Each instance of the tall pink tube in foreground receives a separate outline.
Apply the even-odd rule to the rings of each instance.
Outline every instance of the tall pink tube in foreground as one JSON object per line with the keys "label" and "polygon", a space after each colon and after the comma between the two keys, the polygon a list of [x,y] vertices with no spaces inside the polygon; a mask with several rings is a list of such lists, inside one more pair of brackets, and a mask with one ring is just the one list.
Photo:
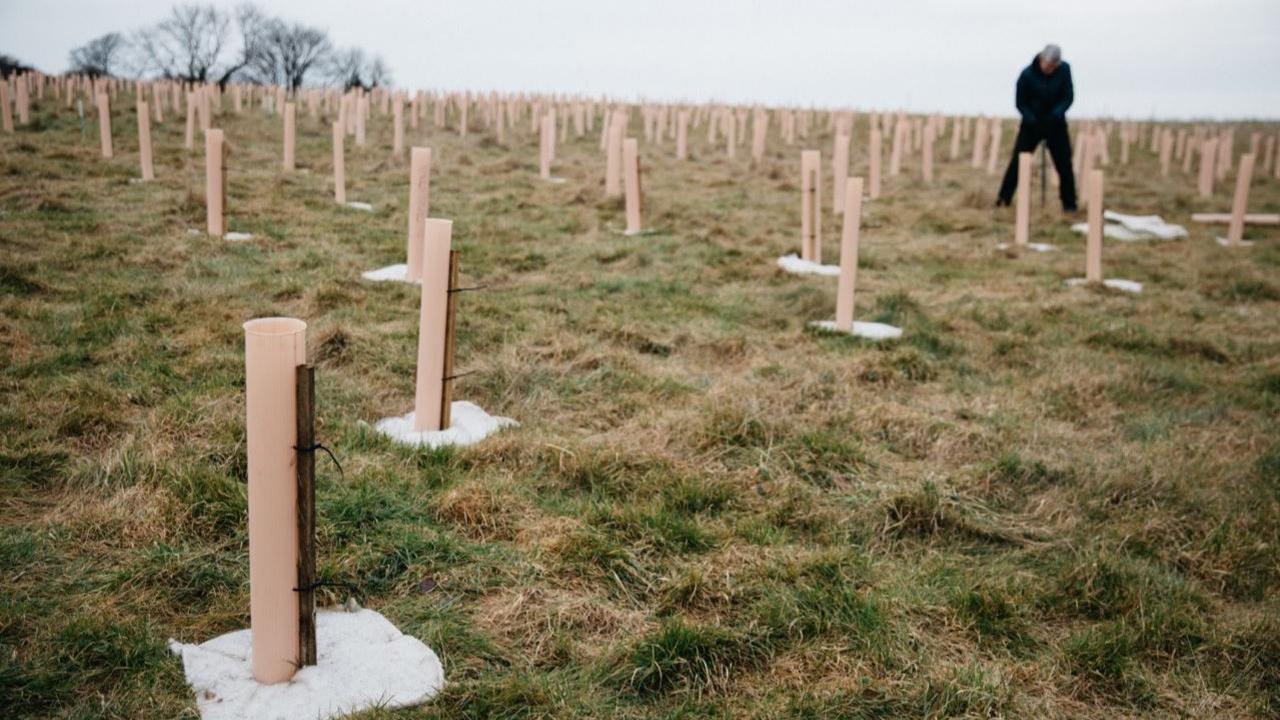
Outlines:
{"label": "tall pink tube in foreground", "polygon": [[253,677],[263,685],[288,681],[294,674],[299,653],[298,595],[294,590],[297,578],[298,544],[296,505],[296,367],[305,362],[305,322],[294,318],[274,317],[251,320],[244,324],[245,337],[249,560],[250,564],[251,666]]}

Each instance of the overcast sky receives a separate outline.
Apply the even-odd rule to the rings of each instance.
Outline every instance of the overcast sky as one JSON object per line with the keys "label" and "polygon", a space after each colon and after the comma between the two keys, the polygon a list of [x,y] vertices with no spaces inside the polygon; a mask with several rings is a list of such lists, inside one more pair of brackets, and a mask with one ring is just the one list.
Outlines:
{"label": "overcast sky", "polygon": [[[1072,66],[1077,94],[1073,114],[1142,117],[1280,117],[1280,0],[723,0],[453,0],[259,0],[272,13],[327,29],[336,42],[380,52],[391,66],[396,84],[403,87],[583,92],[624,98],[777,103],[1013,115],[1013,84],[1018,72],[1046,42],[1058,42]],[[70,48],[106,31],[130,31],[160,19],[173,3],[163,0],[0,0],[0,50],[50,72],[64,71]]]}

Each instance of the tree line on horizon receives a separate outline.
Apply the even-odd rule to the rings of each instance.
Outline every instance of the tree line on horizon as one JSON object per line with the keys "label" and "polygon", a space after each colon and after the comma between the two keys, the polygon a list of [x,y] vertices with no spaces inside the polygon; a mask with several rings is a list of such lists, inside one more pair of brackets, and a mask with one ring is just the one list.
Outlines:
{"label": "tree line on horizon", "polygon": [[[162,20],[126,34],[113,30],[70,50],[68,72],[92,76],[151,77],[198,83],[215,83],[224,88],[232,82],[282,86],[293,91],[307,84],[325,84],[369,89],[390,84],[392,73],[382,57],[357,47],[339,48],[324,29],[270,15],[250,2],[228,11],[212,4],[176,4]],[[27,67],[15,59],[5,57],[18,71]]]}

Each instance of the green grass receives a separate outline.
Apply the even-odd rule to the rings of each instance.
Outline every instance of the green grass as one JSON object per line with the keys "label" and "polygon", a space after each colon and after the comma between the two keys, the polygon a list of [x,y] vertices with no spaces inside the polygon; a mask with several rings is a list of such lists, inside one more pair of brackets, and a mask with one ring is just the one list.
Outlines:
{"label": "green grass", "polygon": [[[460,297],[458,395],[522,424],[467,450],[417,451],[394,446],[368,425],[412,406],[419,295],[412,287],[359,281],[360,271],[403,260],[408,163],[390,155],[390,123],[374,109],[368,148],[347,147],[348,197],[375,205],[370,215],[331,204],[328,131],[322,120],[299,119],[299,173],[280,175],[277,119],[256,110],[216,117],[235,147],[230,166],[230,226],[257,236],[237,245],[203,236],[202,155],[183,152],[180,120],[154,126],[158,181],[137,185],[133,124],[117,101],[116,160],[104,162],[72,112],[41,103],[32,123],[0,143],[0,715],[18,718],[195,717],[194,702],[166,640],[199,641],[248,625],[242,322],[258,315],[291,315],[308,320],[308,358],[317,365],[319,438],[340,457],[343,474],[321,458],[317,494],[320,602],[334,606],[352,594],[440,653],[450,684],[432,703],[410,710],[371,709],[360,718],[878,718],[1274,716],[1280,708],[1277,600],[1280,589],[1280,303],[1276,229],[1249,228],[1256,247],[1226,252],[1189,213],[1225,210],[1228,189],[1204,201],[1177,169],[1164,179],[1143,147],[1122,167],[1113,135],[1107,206],[1157,213],[1192,230],[1183,242],[1106,244],[1106,274],[1145,281],[1142,296],[1067,289],[1061,280],[1083,273],[1083,243],[1052,208],[1033,211],[1031,240],[1057,243],[1061,252],[1010,259],[991,247],[1012,233],[1012,214],[991,209],[995,177],[941,157],[934,186],[919,181],[915,153],[864,213],[855,316],[903,327],[901,340],[878,344],[806,328],[834,314],[835,280],[783,275],[773,261],[798,245],[796,156],[801,147],[830,148],[822,115],[811,138],[787,147],[773,128],[762,164],[705,146],[705,125],[690,134],[694,162],[675,162],[672,143],[643,142],[646,236],[622,237],[622,202],[605,197],[596,133],[559,144],[555,185],[538,182],[527,118],[499,145],[475,111],[469,138],[422,123],[408,138],[433,148],[432,215],[452,218],[465,283],[487,287]],[[1280,183],[1259,177],[1251,188],[1251,209],[1280,203]],[[853,172],[866,172],[866,115],[854,124]],[[827,212],[825,256],[835,262],[838,222]]]}

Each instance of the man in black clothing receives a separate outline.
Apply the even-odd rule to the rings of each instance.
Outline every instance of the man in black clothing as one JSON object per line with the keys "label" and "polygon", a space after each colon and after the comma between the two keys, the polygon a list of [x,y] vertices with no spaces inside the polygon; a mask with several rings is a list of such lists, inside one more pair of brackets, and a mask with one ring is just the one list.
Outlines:
{"label": "man in black clothing", "polygon": [[1061,49],[1056,45],[1050,44],[1045,47],[1021,73],[1016,84],[1016,106],[1022,116],[1013,154],[1005,174],[998,194],[997,205],[1009,205],[1016,189],[1018,153],[1035,151],[1041,141],[1045,141],[1059,176],[1060,196],[1064,212],[1075,212],[1077,208],[1075,181],[1072,166],[1071,148],[1065,115],[1073,100],[1073,86],[1069,64],[1061,60]]}

